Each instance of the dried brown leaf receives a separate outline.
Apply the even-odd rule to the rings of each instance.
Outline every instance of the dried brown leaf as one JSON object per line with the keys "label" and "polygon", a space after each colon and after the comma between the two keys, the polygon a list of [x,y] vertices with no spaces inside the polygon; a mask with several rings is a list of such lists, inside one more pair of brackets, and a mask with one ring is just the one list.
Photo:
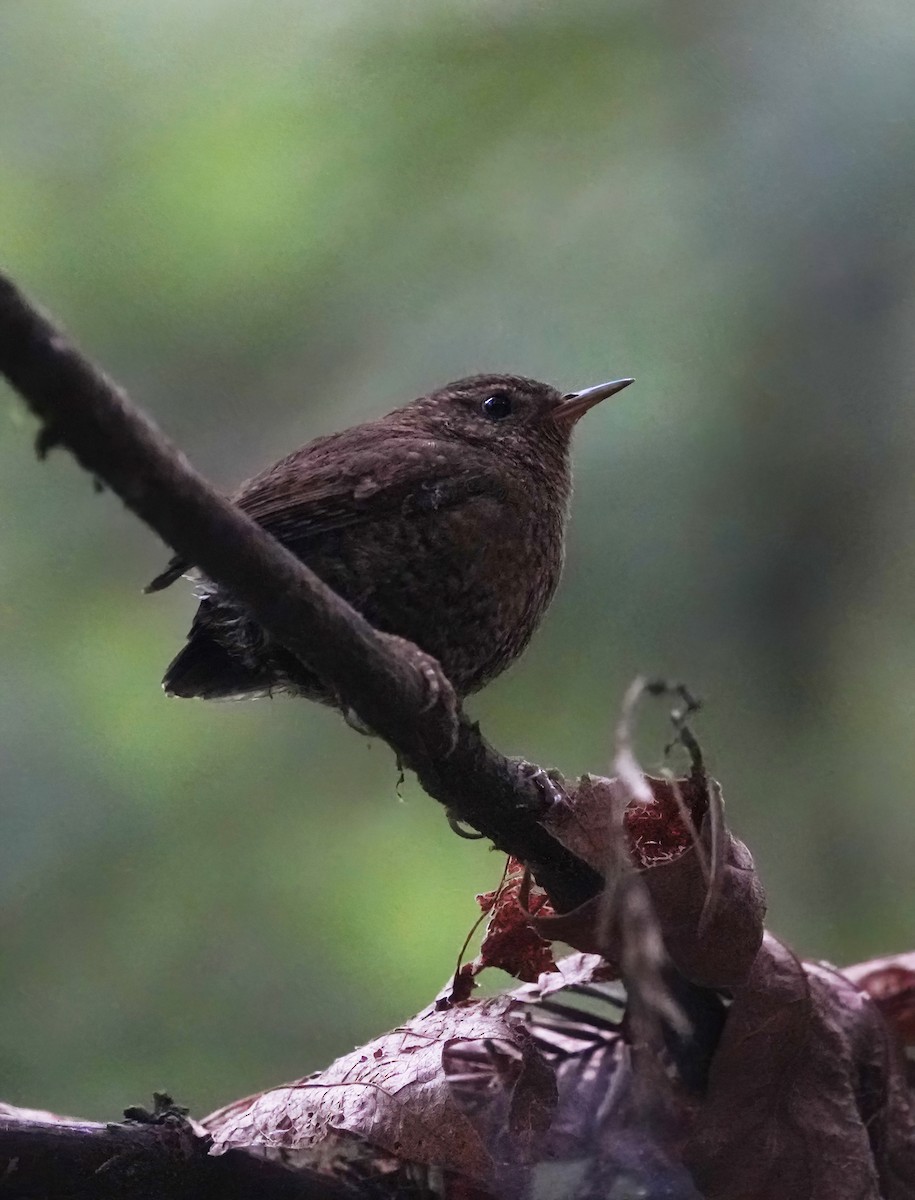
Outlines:
{"label": "dried brown leaf", "polygon": [[323,1072],[246,1099],[214,1113],[203,1122],[214,1136],[214,1154],[235,1146],[256,1147],[286,1160],[322,1167],[322,1157],[336,1153],[340,1135],[355,1136],[401,1160],[434,1165],[473,1180],[489,1181],[498,1165],[493,1157],[505,1144],[493,1137],[491,1122],[468,1104],[468,1088],[455,1090],[456,1062],[472,1060],[475,1054],[492,1069],[479,1072],[480,1097],[495,1108],[506,1107],[516,1131],[541,1128],[549,1102],[547,1077],[537,1074],[532,1043],[516,1001],[505,995],[493,999],[438,1008],[434,1005],[402,1027],[335,1061]]}
{"label": "dried brown leaf", "polygon": [[556,970],[550,943],[538,933],[531,923],[531,916],[550,914],[553,910],[543,889],[532,883],[526,867],[516,859],[509,857],[502,885],[496,891],[476,896],[477,900],[488,919],[479,955],[472,965],[471,975],[475,975],[487,967],[500,968],[523,982],[535,982],[542,974]]}
{"label": "dried brown leaf", "polygon": [[886,1019],[905,1045],[915,1046],[915,953],[906,953],[874,960],[843,968],[842,973],[869,994]]}
{"label": "dried brown leaf", "polygon": [[[206,1119],[218,1153],[238,1145],[293,1164],[319,1168],[341,1177],[382,1177],[396,1182],[412,1162],[410,1178],[421,1178],[423,1170],[443,1170],[447,1198],[491,1196],[506,1200],[534,1195],[583,1200],[610,1195],[663,1195],[671,1200],[698,1200],[684,1168],[677,1163],[669,1128],[645,1120],[636,1098],[629,1047],[614,1020],[594,1011],[608,967],[599,957],[573,954],[537,980],[496,999],[448,1006],[446,995],[408,1025],[337,1061],[328,1071],[232,1105]],[[576,1014],[554,993],[567,986],[587,987],[589,1008]],[[610,1014],[618,1015],[618,997],[606,997]]]}
{"label": "dried brown leaf", "polygon": [[442,1068],[455,1102],[480,1135],[492,1163],[516,1166],[529,1163],[539,1156],[543,1138],[550,1127],[557,1099],[555,1077],[528,1034],[522,1037],[519,1025],[514,1040],[455,1037],[449,1040],[442,1051]]}
{"label": "dried brown leaf", "polygon": [[901,1067],[876,1006],[839,973],[821,964],[803,964],[785,947],[768,934],[746,982],[738,987],[711,1070],[707,1095],[695,1118],[694,1132],[685,1157],[706,1200],[910,1200],[915,1193],[915,1145],[911,1099],[904,1093]]}
{"label": "dried brown leaf", "polygon": [[536,1002],[549,996],[564,988],[614,980],[618,977],[611,967],[601,955],[576,952],[563,957],[556,961],[554,970],[543,974],[534,982],[524,984],[512,990],[511,996],[525,1002]]}

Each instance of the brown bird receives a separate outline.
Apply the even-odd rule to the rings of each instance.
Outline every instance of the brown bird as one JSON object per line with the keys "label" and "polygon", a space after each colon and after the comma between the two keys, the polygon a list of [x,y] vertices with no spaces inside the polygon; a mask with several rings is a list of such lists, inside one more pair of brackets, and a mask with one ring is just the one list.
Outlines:
{"label": "brown bird", "polygon": [[[378,419],[312,441],[244,484],[233,500],[345,598],[379,630],[408,639],[436,659],[460,696],[471,694],[499,675],[523,652],[552,598],[560,577],[571,482],[569,451],[573,426],[591,407],[634,382],[627,377],[564,396],[547,384],[512,375],[481,375],[456,381]],[[284,691],[336,705],[336,696],[292,655],[268,637],[221,588],[201,578],[200,604],[184,647],[168,668],[162,685],[168,694],[185,697],[236,698]],[[146,589],[160,591],[189,570],[190,564],[177,558]]]}

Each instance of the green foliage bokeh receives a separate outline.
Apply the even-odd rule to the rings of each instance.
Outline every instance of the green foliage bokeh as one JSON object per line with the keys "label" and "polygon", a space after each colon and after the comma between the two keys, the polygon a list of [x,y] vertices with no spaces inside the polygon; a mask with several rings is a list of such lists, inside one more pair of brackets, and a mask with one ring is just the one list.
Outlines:
{"label": "green foliage bokeh", "polygon": [[[520,371],[571,388],[630,373],[639,383],[582,425],[566,579],[554,610],[523,663],[471,704],[496,745],[572,772],[606,770],[618,699],[637,671],[685,679],[708,700],[698,731],[769,890],[773,926],[806,953],[844,961],[911,946],[913,709],[912,528],[915,127],[910,119],[915,17],[897,4],[643,2],[542,4],[529,0],[297,3],[8,0],[0,10],[0,258],[213,478],[227,487],[315,434],[372,416],[447,379],[479,369]],[[448,974],[475,912],[472,894],[498,879],[498,859],[450,834],[437,808],[408,781],[399,793],[391,756],[315,706],[291,702],[209,705],[164,701],[157,683],[193,611],[187,589],[145,599],[139,589],[163,565],[164,547],[59,452],[40,468],[31,456],[32,425],[9,390],[0,391],[0,957],[0,1097],[105,1118],[164,1085],[197,1111],[317,1067],[422,1007]],[[648,720],[641,740],[647,763],[661,754],[663,723]]]}

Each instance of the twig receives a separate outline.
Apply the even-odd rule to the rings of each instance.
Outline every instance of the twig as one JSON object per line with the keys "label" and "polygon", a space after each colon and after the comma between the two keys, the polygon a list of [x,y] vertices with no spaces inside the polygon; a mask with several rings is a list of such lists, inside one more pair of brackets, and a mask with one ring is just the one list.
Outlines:
{"label": "twig", "polygon": [[689,1027],[682,1011],[673,997],[666,977],[671,971],[654,909],[644,881],[636,872],[629,856],[629,845],[624,825],[625,812],[629,801],[650,805],[654,803],[654,795],[633,750],[632,727],[634,712],[641,696],[652,687],[641,678],[636,678],[627,690],[616,727],[613,771],[626,790],[612,818],[614,835],[607,875],[609,883],[603,895],[601,923],[606,930],[616,921],[621,931],[622,960],[621,972],[629,997],[631,1014],[645,1040],[650,1041],[666,1027],[681,1038],[688,1035]]}

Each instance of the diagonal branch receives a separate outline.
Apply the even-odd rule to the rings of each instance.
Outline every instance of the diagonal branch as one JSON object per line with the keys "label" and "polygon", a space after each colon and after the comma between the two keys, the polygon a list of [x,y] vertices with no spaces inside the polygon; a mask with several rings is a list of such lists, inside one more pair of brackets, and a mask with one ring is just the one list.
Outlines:
{"label": "diagonal branch", "polygon": [[343,703],[390,745],[400,759],[416,773],[426,792],[501,848],[528,864],[560,910],[570,909],[600,891],[602,877],[563,847],[537,823],[545,803],[535,781],[488,744],[463,712],[454,715],[442,706],[429,706],[423,680],[407,656],[396,651],[364,618],[261,527],[213,488],[130,399],[70,343],[63,333],[0,272],[0,370],[43,424],[37,443],[40,455],[57,443],[69,449],[84,468],[113,491],[174,550],[231,593],[273,637],[336,689]]}
{"label": "diagonal branch", "polygon": [[0,1115],[0,1194],[9,1200],[38,1200],[47,1196],[63,1200],[219,1200],[248,1200],[255,1196],[265,1200],[365,1200],[383,1193],[371,1186],[349,1186],[331,1177],[299,1168],[293,1170],[237,1148],[217,1157],[209,1154],[212,1138],[195,1134],[189,1125],[20,1120],[13,1109]]}

